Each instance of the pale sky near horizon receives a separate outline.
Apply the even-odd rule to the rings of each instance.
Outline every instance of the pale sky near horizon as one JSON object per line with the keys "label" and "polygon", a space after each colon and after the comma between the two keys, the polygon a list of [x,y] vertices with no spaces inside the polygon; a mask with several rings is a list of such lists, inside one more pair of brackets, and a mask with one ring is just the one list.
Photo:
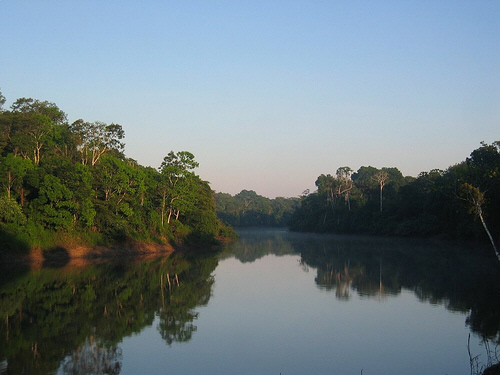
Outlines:
{"label": "pale sky near horizon", "polygon": [[268,197],[300,195],[305,189],[315,190],[314,182],[320,174],[335,174],[337,167],[348,166],[355,170],[361,166],[398,167],[404,175],[413,175],[436,168],[443,169],[462,161],[483,141],[490,143],[500,139],[500,1],[400,1],[105,1],[0,0],[0,90],[7,99],[6,109],[20,96],[55,102],[70,118],[119,123],[125,129],[125,154],[142,164],[157,167],[170,150],[192,152],[201,166],[196,171],[214,190],[235,194],[246,188]]}

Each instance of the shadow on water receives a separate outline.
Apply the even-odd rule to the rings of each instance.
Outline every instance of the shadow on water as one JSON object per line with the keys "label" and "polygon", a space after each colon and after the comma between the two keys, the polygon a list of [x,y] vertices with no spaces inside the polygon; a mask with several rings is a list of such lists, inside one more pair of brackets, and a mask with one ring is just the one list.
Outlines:
{"label": "shadow on water", "polygon": [[2,254],[6,255],[11,254],[22,254],[26,255],[30,252],[30,247],[28,243],[19,237],[15,232],[15,230],[11,231],[6,227],[0,225],[0,248],[1,250],[0,255]]}
{"label": "shadow on water", "polygon": [[61,268],[65,266],[69,263],[70,259],[69,252],[64,247],[58,246],[53,248],[43,251],[43,268]]}
{"label": "shadow on water", "polygon": [[30,248],[27,242],[21,239],[15,234],[9,232],[8,229],[0,225],[0,290],[4,284],[13,280],[29,272],[30,268],[28,264],[28,259]]}

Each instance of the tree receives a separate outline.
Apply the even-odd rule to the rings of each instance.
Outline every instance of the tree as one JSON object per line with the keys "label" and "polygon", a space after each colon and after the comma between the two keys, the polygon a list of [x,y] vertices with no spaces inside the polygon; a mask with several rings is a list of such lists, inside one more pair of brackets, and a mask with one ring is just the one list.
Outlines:
{"label": "tree", "polygon": [[36,219],[46,227],[57,230],[63,229],[68,230],[74,225],[74,215],[76,208],[76,203],[73,199],[73,192],[57,177],[47,173],[43,178],[39,191],[39,196],[31,202],[31,206],[35,213]]}
{"label": "tree", "polygon": [[46,101],[41,101],[36,99],[28,98],[19,98],[12,104],[11,108],[14,113],[32,114],[34,113],[45,116],[47,118],[55,125],[61,125],[67,121],[67,115],[63,111],[58,108],[56,104]]}
{"label": "tree", "polygon": [[9,127],[11,150],[15,155],[20,154],[25,158],[31,158],[34,164],[39,164],[41,157],[41,150],[47,143],[51,143],[55,128],[66,123],[66,114],[53,103],[45,101],[41,101],[30,98],[20,98],[11,106],[12,110],[12,114]]}
{"label": "tree", "polygon": [[170,151],[161,164],[159,169],[160,171],[167,170],[169,171],[172,178],[179,178],[184,176],[187,174],[192,173],[192,170],[198,167],[199,163],[195,161],[193,154],[187,151],[180,151],[177,153]]}
{"label": "tree", "polygon": [[159,193],[161,197],[161,204],[160,208],[161,214],[161,224],[164,225],[165,216],[168,210],[167,223],[169,225],[173,214],[178,219],[181,210],[190,201],[188,200],[190,189],[190,180],[195,174],[191,171],[200,165],[195,160],[193,154],[187,151],[181,151],[177,153],[170,151],[161,164],[159,168],[160,173],[159,184]]}
{"label": "tree", "polygon": [[21,206],[24,204],[23,179],[29,169],[33,169],[33,165],[30,160],[14,156],[11,152],[0,160],[0,182],[6,190],[7,195],[10,199],[13,190],[17,191],[19,195]]}
{"label": "tree", "polygon": [[372,196],[376,191],[377,187],[375,180],[373,177],[378,171],[378,169],[374,167],[370,166],[361,166],[357,172],[353,173],[351,177],[355,185],[360,191],[360,198],[364,200],[371,200]]}
{"label": "tree", "polygon": [[0,89],[0,113],[3,109],[3,105],[5,104],[6,100],[5,96],[2,93]]}
{"label": "tree", "polygon": [[348,205],[348,209],[351,210],[350,203],[350,192],[353,188],[353,184],[351,179],[352,169],[346,166],[345,167],[341,167],[337,169],[336,173],[338,184],[338,189],[337,194],[338,196],[345,195],[345,199]]}
{"label": "tree", "polygon": [[485,203],[485,194],[476,187],[468,183],[465,183],[460,186],[460,198],[465,201],[469,204],[469,212],[480,218],[483,227],[488,236],[498,260],[500,263],[500,254],[496,246],[493,238],[487,226],[484,218],[483,207]]}
{"label": "tree", "polygon": [[384,211],[383,210],[383,189],[387,182],[389,178],[389,176],[388,172],[383,169],[379,171],[373,176],[374,181],[375,180],[376,180],[379,186],[380,192],[380,212]]}
{"label": "tree", "polygon": [[0,196],[0,222],[22,224],[26,222],[26,218],[23,213],[21,208],[17,202],[13,199],[9,197]]}
{"label": "tree", "polygon": [[73,212],[75,224],[78,224],[81,228],[92,227],[96,213],[92,200],[95,192],[92,188],[92,175],[89,167],[80,163],[76,163],[67,158],[58,156],[44,158],[40,166],[46,173],[57,177],[61,182],[66,187],[72,192],[72,200],[74,203],[74,212]]}
{"label": "tree", "polygon": [[121,153],[124,148],[124,143],[120,141],[126,136],[121,125],[115,124],[113,123],[109,125],[103,122],[98,121],[91,123],[78,119],[70,125],[70,130],[75,134],[76,138],[77,149],[80,151],[82,164],[88,164],[94,166],[105,153],[111,150],[115,150]]}
{"label": "tree", "polygon": [[483,189],[488,189],[500,179],[500,141],[496,141],[489,145],[484,142],[481,142],[481,147],[473,151],[466,160],[466,164],[469,169],[470,178],[475,184]]}
{"label": "tree", "polygon": [[189,202],[189,204],[185,206],[183,217],[186,224],[193,228],[194,234],[199,238],[212,239],[217,236],[219,227],[215,207],[215,198],[213,192],[210,187],[208,182],[202,180],[197,176],[195,176],[191,179],[192,183],[190,187],[191,191]]}
{"label": "tree", "polygon": [[[159,169],[142,167],[135,161],[124,156],[124,132],[121,125],[97,121],[87,122],[81,119],[68,125],[66,114],[53,103],[30,98],[19,98],[8,110],[4,110],[5,97],[0,93],[0,179],[1,215],[7,226],[17,227],[23,216],[28,220],[29,225],[22,229],[28,231],[28,237],[35,242],[38,235],[63,230],[73,230],[99,232],[111,240],[125,240],[130,237],[151,239],[166,233],[160,225],[175,220],[176,224],[169,227],[169,234],[182,238],[192,234],[200,235],[206,239],[216,236],[220,227],[215,215],[214,198],[208,183],[203,181],[192,172],[198,165],[190,151],[170,152],[164,159]],[[17,217],[18,224],[13,221],[12,217]]]}
{"label": "tree", "polygon": [[108,203],[112,208],[115,213],[118,213],[121,205],[127,195],[133,194],[134,184],[134,171],[132,167],[125,162],[111,155],[103,157],[98,166],[93,170],[95,189],[99,198]]}

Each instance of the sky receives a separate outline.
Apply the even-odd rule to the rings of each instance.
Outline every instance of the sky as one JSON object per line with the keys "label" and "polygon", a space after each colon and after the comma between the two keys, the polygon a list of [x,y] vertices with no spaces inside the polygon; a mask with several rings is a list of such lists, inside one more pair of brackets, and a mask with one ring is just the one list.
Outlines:
{"label": "sky", "polygon": [[158,167],[169,151],[191,151],[201,166],[195,171],[216,191],[235,194],[246,188],[269,198],[300,196],[305,189],[313,191],[319,174],[334,174],[339,167],[348,166],[355,171],[361,166],[396,167],[405,175],[417,176],[420,172],[447,168],[466,159],[482,142],[491,143],[500,139],[500,1],[423,0],[367,1],[293,1],[235,1],[142,1],[0,0],[0,89],[10,106],[17,98],[26,97],[53,102],[68,115],[69,122],[79,119],[118,123],[125,129],[125,155],[146,166]]}

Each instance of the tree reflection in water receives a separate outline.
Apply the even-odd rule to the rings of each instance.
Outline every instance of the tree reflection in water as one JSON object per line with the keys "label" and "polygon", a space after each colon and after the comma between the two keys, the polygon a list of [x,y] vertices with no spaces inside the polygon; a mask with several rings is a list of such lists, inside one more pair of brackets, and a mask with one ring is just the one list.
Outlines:
{"label": "tree reflection in water", "polygon": [[225,253],[194,257],[175,255],[166,258],[95,265],[79,268],[22,270],[18,273],[0,272],[0,337],[6,345],[0,345],[0,374],[28,373],[33,374],[97,372],[119,373],[121,366],[121,355],[119,344],[125,337],[138,333],[158,319],[157,330],[167,345],[191,340],[196,331],[197,307],[208,304],[214,283],[213,273],[221,257],[234,256],[244,262],[251,262],[269,254],[281,255],[294,254],[300,258],[300,267],[306,272],[316,272],[315,282],[318,288],[333,292],[332,297],[345,301],[355,294],[368,298],[384,299],[411,290],[420,300],[435,304],[442,304],[448,309],[468,314],[466,322],[472,331],[490,340],[498,340],[500,329],[500,275],[497,264],[479,253],[473,254],[468,250],[421,241],[397,240],[349,236],[326,236],[294,234],[283,231],[255,232],[240,232],[240,240],[226,247]]}
{"label": "tree reflection in water", "polygon": [[0,335],[7,345],[0,345],[1,374],[94,373],[119,373],[121,368],[121,352],[118,345],[126,336],[136,333],[153,324],[155,317],[159,318],[158,330],[168,346],[177,341],[189,341],[196,330],[194,322],[197,317],[196,308],[207,303],[210,297],[213,283],[212,273],[219,262],[216,253],[192,258],[175,254],[169,257],[151,260],[139,260],[132,257],[120,263],[107,263],[82,267],[56,269],[41,269],[31,272],[25,269],[16,274],[10,271],[9,277],[0,280],[0,314],[3,318],[0,324]]}
{"label": "tree reflection in water", "polygon": [[103,374],[116,375],[120,373],[122,356],[121,349],[116,346],[107,346],[100,340],[93,336],[87,337],[84,343],[76,349],[64,360],[62,368],[64,374],[74,375],[83,374],[92,374],[99,375]]}
{"label": "tree reflection in water", "polygon": [[317,275],[315,281],[319,288],[335,292],[336,299],[347,301],[353,292],[368,298],[385,299],[393,295],[399,295],[403,289],[411,291],[423,302],[444,305],[447,309],[467,314],[466,323],[472,331],[490,340],[500,343],[500,274],[497,262],[491,256],[489,249],[476,248],[422,240],[399,239],[362,236],[325,235],[293,233],[285,231],[267,231],[248,230],[239,232],[240,239],[232,248],[236,258],[246,262],[251,262],[273,252],[272,248],[269,244],[271,237],[279,245],[277,255],[294,254],[300,255],[300,265],[305,270],[316,269]]}

